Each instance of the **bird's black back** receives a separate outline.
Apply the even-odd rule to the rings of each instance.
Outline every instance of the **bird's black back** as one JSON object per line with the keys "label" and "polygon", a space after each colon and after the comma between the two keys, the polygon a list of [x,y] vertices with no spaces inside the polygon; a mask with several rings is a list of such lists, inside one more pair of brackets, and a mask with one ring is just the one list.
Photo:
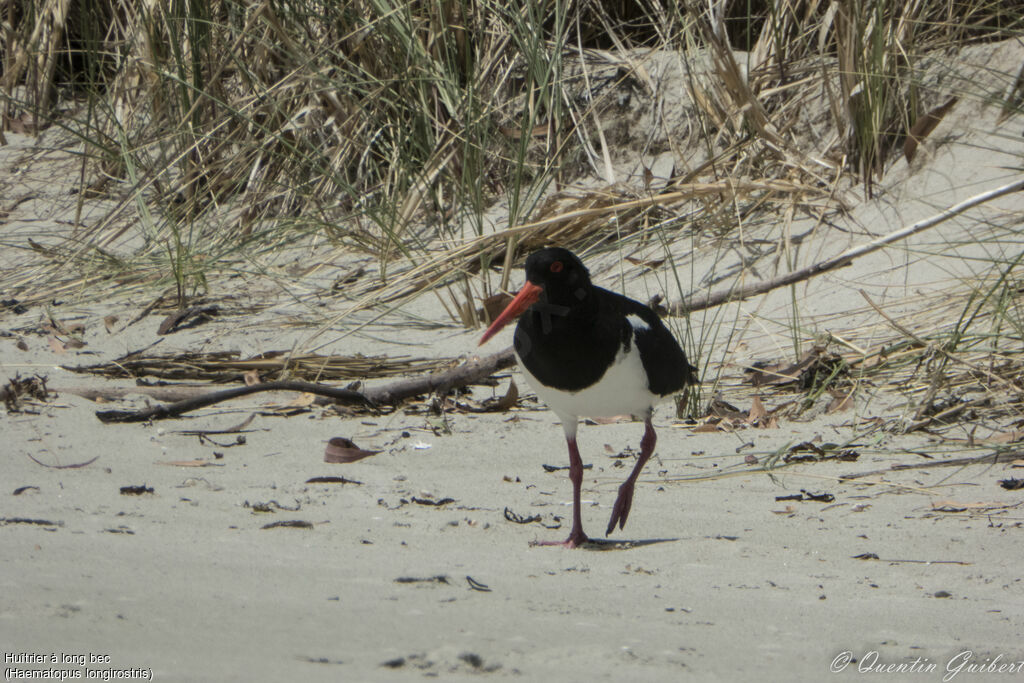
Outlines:
{"label": "bird's black back", "polygon": [[[530,373],[545,385],[568,391],[577,391],[595,384],[611,365],[622,346],[637,345],[651,392],[663,396],[679,391],[686,385],[697,383],[694,367],[690,365],[680,345],[658,316],[647,306],[623,296],[591,284],[588,271],[574,255],[563,249],[545,249],[532,255],[527,261],[527,279],[545,288],[540,298],[519,320],[514,337],[515,350]],[[647,327],[634,328],[626,317],[636,315]],[[552,272],[551,267],[555,260],[562,264],[557,272]]]}

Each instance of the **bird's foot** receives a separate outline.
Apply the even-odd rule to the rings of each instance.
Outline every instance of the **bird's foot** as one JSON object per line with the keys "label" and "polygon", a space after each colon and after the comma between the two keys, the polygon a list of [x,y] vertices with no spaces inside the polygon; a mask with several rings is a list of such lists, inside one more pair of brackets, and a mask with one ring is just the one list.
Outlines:
{"label": "bird's foot", "polygon": [[558,546],[572,549],[580,547],[586,543],[589,539],[581,530],[574,530],[565,541],[534,541],[529,544],[532,546]]}
{"label": "bird's foot", "polygon": [[627,480],[620,486],[618,494],[606,532],[606,537],[615,529],[616,525],[621,529],[625,526],[631,508],[634,490],[634,486],[632,481]]}

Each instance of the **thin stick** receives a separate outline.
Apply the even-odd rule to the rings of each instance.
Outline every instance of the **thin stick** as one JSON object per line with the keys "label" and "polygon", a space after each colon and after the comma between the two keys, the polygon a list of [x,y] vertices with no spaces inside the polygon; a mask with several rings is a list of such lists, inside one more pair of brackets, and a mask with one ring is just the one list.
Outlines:
{"label": "thin stick", "polygon": [[875,470],[866,472],[841,475],[839,480],[848,480],[871,476],[889,474],[897,471],[913,469],[924,469],[940,467],[968,466],[970,465],[1003,463],[1010,462],[1024,456],[1024,450],[1018,449],[1016,450],[991,453],[983,456],[959,458],[906,465],[902,464],[894,464],[888,469]]}
{"label": "thin stick", "polygon": [[878,250],[887,245],[901,240],[935,226],[976,206],[1010,193],[1024,189],[1024,178],[962,201],[930,217],[895,231],[864,244],[851,248],[832,258],[772,279],[752,284],[745,287],[723,290],[706,295],[692,297],[682,302],[671,303],[667,307],[668,315],[683,316],[690,312],[714,307],[728,302],[741,300],[808,279],[835,268],[847,266],[855,259]]}

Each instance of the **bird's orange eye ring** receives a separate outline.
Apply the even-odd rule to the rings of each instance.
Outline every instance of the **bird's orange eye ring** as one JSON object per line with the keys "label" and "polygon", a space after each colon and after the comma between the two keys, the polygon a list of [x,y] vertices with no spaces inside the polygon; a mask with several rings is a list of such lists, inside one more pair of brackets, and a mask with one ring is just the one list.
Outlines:
{"label": "bird's orange eye ring", "polygon": [[550,271],[553,273],[558,273],[562,271],[564,267],[563,263],[560,261],[554,261],[550,266]]}

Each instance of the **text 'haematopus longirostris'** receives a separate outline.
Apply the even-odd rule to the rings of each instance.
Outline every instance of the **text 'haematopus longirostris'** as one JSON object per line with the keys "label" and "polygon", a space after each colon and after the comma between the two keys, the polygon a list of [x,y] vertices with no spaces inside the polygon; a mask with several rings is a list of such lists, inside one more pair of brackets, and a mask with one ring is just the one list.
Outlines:
{"label": "text 'haematopus longirostris'", "polygon": [[644,418],[646,424],[639,457],[628,479],[620,486],[606,533],[610,534],[616,525],[623,529],[630,511],[636,480],[653,452],[657,438],[650,418],[655,403],[699,381],[679,344],[654,311],[643,304],[592,284],[588,271],[573,253],[563,248],[546,248],[529,255],[525,264],[526,282],[518,294],[486,331],[479,342],[484,343],[517,316],[521,315],[514,334],[514,347],[519,365],[537,395],[553,409],[562,422],[570,457],[569,475],[573,485],[573,527],[564,545],[575,548],[588,540],[582,528],[580,501],[583,467],[576,440],[579,417],[611,417],[626,414]]}

